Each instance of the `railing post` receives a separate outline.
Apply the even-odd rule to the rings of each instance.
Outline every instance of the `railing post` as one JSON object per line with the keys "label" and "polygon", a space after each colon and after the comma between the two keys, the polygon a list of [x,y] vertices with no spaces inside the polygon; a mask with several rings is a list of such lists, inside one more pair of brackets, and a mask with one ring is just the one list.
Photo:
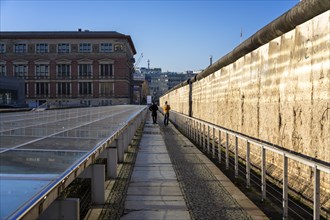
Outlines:
{"label": "railing post", "polygon": [[192,124],[193,126],[192,119],[189,119],[189,137],[192,139],[193,134],[192,133],[193,129],[192,131]]}
{"label": "railing post", "polygon": [[222,154],[221,149],[222,149],[221,142],[221,131],[219,128],[218,135],[218,140],[219,138],[218,143],[218,158],[220,165],[221,163],[222,159],[221,156],[221,152]]}
{"label": "railing post", "polygon": [[191,119],[189,119],[189,123],[190,127],[189,132],[190,130],[189,134],[190,132],[189,136],[192,140],[193,138],[193,120]]}
{"label": "railing post", "polygon": [[226,131],[226,153],[225,151],[226,159],[225,157],[226,161],[226,169],[229,169],[229,135]]}
{"label": "railing post", "polygon": [[239,137],[235,136],[235,178],[239,177],[238,176],[238,138]]}
{"label": "railing post", "polygon": [[206,133],[205,124],[203,124],[203,130],[202,141],[202,145],[204,152],[206,148],[205,144],[206,146],[205,133]]}
{"label": "railing post", "polygon": [[195,142],[197,143],[198,138],[197,137],[197,123],[195,120],[193,124],[194,124],[194,132],[193,130],[194,134]]}
{"label": "railing post", "polygon": [[209,155],[210,151],[210,127],[211,126],[207,125],[207,131],[208,129],[207,136],[207,152]]}
{"label": "railing post", "polygon": [[246,148],[246,188],[250,188],[250,143],[247,139]]}
{"label": "railing post", "polygon": [[315,220],[319,220],[320,218],[320,171],[317,167],[316,164],[313,169],[314,169],[314,210],[313,219]]}
{"label": "railing post", "polygon": [[261,159],[262,157],[261,164],[261,186],[262,196],[262,200],[263,202],[266,198],[266,150],[263,145],[261,149]]}
{"label": "railing post", "polygon": [[283,156],[283,197],[282,195],[283,199],[283,219],[286,220],[288,217],[288,159],[284,153]]}
{"label": "railing post", "polygon": [[215,158],[215,127],[213,127],[212,130],[213,137],[212,138],[212,158]]}
{"label": "railing post", "polygon": [[202,149],[202,123],[199,123],[199,138],[198,136],[199,141],[199,145]]}

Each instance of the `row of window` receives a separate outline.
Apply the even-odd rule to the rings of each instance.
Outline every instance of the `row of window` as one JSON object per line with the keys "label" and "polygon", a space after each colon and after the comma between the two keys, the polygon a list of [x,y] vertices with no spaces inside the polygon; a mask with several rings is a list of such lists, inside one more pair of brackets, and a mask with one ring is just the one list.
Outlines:
{"label": "row of window", "polygon": [[[110,53],[114,51],[123,51],[125,47],[121,44],[115,44],[113,47],[112,43],[100,43],[99,46],[99,52],[104,53]],[[57,53],[69,53],[72,51],[71,46],[71,44],[67,43],[61,43],[57,44]],[[35,45],[35,49],[36,53],[49,53],[49,44],[47,43],[40,43]],[[27,53],[27,44],[23,43],[16,43],[18,44],[14,44],[13,51],[15,53]],[[92,44],[90,43],[80,43],[79,45],[78,52],[83,53],[88,53],[92,52]],[[4,53],[8,50],[6,50],[6,46],[4,43],[0,43],[0,53]]]}
{"label": "row of window", "polygon": [[[59,97],[68,97],[72,95],[72,84],[69,82],[57,82],[56,85],[56,95]],[[50,95],[50,83],[46,82],[37,82],[39,83],[35,83],[35,96],[38,97],[38,96],[47,97]],[[85,96],[85,95],[89,96],[93,95],[93,82],[79,82],[78,85],[78,94],[81,96]],[[102,82],[100,83],[99,84],[99,95],[102,96],[113,96],[114,84],[110,82]],[[28,83],[26,83],[25,90],[26,96],[28,95],[28,91],[29,87]]]}
{"label": "row of window", "polygon": [[[79,77],[91,77],[93,74],[93,65],[91,64],[78,64],[78,73]],[[69,64],[57,64],[56,69],[56,73],[57,77],[70,77],[71,75],[71,65]],[[35,76],[40,77],[49,77],[50,73],[50,69],[48,64],[36,64],[35,67]],[[14,76],[17,77],[27,77],[28,75],[28,66],[25,64],[14,64],[13,68]],[[99,76],[104,77],[113,77],[113,64],[100,64],[99,67]],[[0,64],[0,76],[5,76],[7,75],[6,66],[5,64]]]}

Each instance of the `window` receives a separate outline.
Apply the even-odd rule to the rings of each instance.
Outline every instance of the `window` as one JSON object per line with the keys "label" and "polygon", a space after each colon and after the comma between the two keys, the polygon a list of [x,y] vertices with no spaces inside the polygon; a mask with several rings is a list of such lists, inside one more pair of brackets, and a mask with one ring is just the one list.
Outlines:
{"label": "window", "polygon": [[81,77],[92,76],[92,64],[79,64],[78,69],[79,67],[79,76]]}
{"label": "window", "polygon": [[103,77],[112,77],[113,75],[113,64],[100,64],[100,76]]}
{"label": "window", "polygon": [[0,76],[6,76],[6,65],[4,64],[0,64]]}
{"label": "window", "polygon": [[91,44],[89,43],[80,43],[79,46],[79,52],[83,53],[87,53],[91,52]]}
{"label": "window", "polygon": [[37,44],[36,47],[36,53],[48,53],[48,44],[46,43],[40,43],[42,44]]}
{"label": "window", "polygon": [[14,65],[14,73],[15,77],[22,77],[27,76],[27,65],[23,64],[18,64]]}
{"label": "window", "polygon": [[36,76],[39,77],[48,77],[49,75],[49,68],[48,64],[37,64],[36,67]]}
{"label": "window", "polygon": [[113,83],[109,82],[103,82],[99,84],[100,86],[100,92],[99,90],[100,95],[105,96],[112,96],[113,94]]}
{"label": "window", "polygon": [[28,97],[28,83],[25,83],[25,97]]}
{"label": "window", "polygon": [[17,53],[26,53],[27,51],[27,49],[26,44],[15,44],[14,47],[14,52]]}
{"label": "window", "polygon": [[69,64],[58,64],[57,67],[57,76],[61,78],[62,77],[70,77],[70,75],[71,65]]}
{"label": "window", "polygon": [[79,82],[79,95],[92,95],[92,82]]}
{"label": "window", "polygon": [[5,53],[6,52],[5,49],[5,44],[4,43],[0,43],[0,53]]}
{"label": "window", "polygon": [[58,96],[69,96],[71,92],[71,84],[67,82],[61,82],[57,83],[57,92]]}
{"label": "window", "polygon": [[58,53],[70,53],[70,44],[68,43],[62,43],[58,44]]}
{"label": "window", "polygon": [[115,51],[123,51],[123,45],[121,44],[116,44],[115,47]]}
{"label": "window", "polygon": [[100,52],[104,53],[108,53],[112,52],[112,43],[101,43]]}
{"label": "window", "polygon": [[49,83],[41,82],[43,83],[36,83],[36,96],[48,96],[49,94]]}

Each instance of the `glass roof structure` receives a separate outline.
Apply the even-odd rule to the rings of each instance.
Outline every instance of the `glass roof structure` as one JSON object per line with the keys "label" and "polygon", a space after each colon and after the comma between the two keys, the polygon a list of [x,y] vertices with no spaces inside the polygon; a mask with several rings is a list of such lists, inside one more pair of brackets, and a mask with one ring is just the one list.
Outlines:
{"label": "glass roof structure", "polygon": [[83,108],[26,112],[6,113],[0,113],[0,219],[10,219],[18,211],[25,208],[29,202],[43,196],[43,191],[48,187],[57,184],[66,172],[66,171],[73,168],[77,162],[82,160],[87,154],[94,150],[107,139],[112,136],[123,127],[135,116],[143,110],[146,106],[122,105],[120,106],[113,106],[89,108]]}

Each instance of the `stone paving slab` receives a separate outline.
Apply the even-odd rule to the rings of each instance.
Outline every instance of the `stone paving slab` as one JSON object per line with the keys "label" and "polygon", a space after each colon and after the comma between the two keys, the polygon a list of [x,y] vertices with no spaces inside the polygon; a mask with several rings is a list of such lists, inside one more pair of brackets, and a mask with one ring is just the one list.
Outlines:
{"label": "stone paving slab", "polygon": [[139,200],[137,197],[136,199],[138,200],[132,201],[126,201],[126,208],[130,210],[141,210],[145,209],[152,210],[164,209],[171,210],[185,210],[186,208],[186,204],[184,200],[179,201],[175,200]]}
{"label": "stone paving slab", "polygon": [[152,147],[158,146],[162,146],[164,145],[164,141],[162,140],[153,140],[152,138],[148,138],[150,139],[141,140],[140,147],[141,149],[146,147],[150,148],[150,145],[152,145]]}
{"label": "stone paving slab", "polygon": [[143,152],[154,153],[158,154],[163,153],[167,153],[166,149],[165,149],[161,146],[155,146],[152,148],[147,148],[147,149],[142,147],[142,148],[139,149],[139,152]]}
{"label": "stone paving slab", "polygon": [[133,195],[129,195],[126,197],[126,201],[184,201],[184,197],[182,195],[178,196],[177,195],[175,196],[143,196]]}
{"label": "stone paving slab", "polygon": [[158,164],[156,165],[139,166],[135,166],[134,169],[137,171],[173,171],[174,173],[174,170],[171,164]]}
{"label": "stone paving slab", "polygon": [[174,181],[174,179],[172,180],[156,180],[138,181],[132,181],[130,182],[130,186],[145,186],[156,187],[165,186],[170,187],[179,186],[179,184],[176,178]]}
{"label": "stone paving slab", "polygon": [[136,181],[141,180],[143,181],[151,178],[159,180],[160,179],[175,180],[177,179],[174,171],[163,170],[151,171],[146,170],[142,171],[137,170],[132,174],[131,181]]}
{"label": "stone paving slab", "polygon": [[153,164],[164,163],[168,164],[171,163],[170,157],[166,154],[152,153],[139,152],[139,153],[136,160],[136,164],[138,164],[138,166],[149,164]]}
{"label": "stone paving slab", "polygon": [[167,220],[165,219],[172,220],[189,220],[191,219],[189,213],[190,212],[178,210],[146,210],[148,211],[142,210],[138,210],[136,211],[131,211],[123,216],[121,219],[124,220],[149,220],[147,219],[154,220]]}
{"label": "stone paving slab", "polygon": [[127,194],[130,195],[152,196],[178,196],[182,195],[182,191],[181,193],[180,187],[169,187],[165,186],[155,187],[146,186],[148,187],[137,186],[139,187],[133,186],[129,186]]}

